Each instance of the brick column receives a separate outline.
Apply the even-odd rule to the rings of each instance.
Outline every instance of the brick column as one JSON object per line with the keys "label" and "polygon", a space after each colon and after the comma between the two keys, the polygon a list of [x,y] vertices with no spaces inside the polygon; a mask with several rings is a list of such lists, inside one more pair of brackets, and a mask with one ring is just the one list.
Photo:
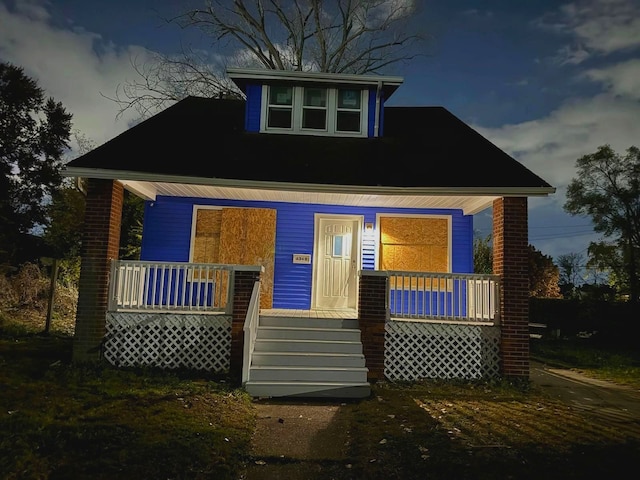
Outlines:
{"label": "brick column", "polygon": [[385,324],[387,317],[387,304],[386,300],[388,276],[386,272],[376,271],[363,271],[360,274],[358,306],[358,317],[365,360],[365,364],[368,369],[368,381],[384,380],[385,328]]}
{"label": "brick column", "polygon": [[118,258],[123,200],[123,185],[113,180],[90,179],[87,192],[84,223],[84,229],[81,250],[81,266],[73,352],[73,361],[79,363],[98,362],[101,358],[101,346],[105,333],[108,298],[108,286],[111,260]]}
{"label": "brick column", "polygon": [[259,280],[262,267],[256,266],[245,267],[237,266],[234,271],[233,287],[231,341],[230,372],[231,378],[241,384],[242,378],[243,357],[244,349],[244,333],[243,329],[250,303],[252,293],[255,282]]}
{"label": "brick column", "polygon": [[530,366],[529,337],[529,296],[528,263],[528,217],[526,197],[505,197],[493,202],[493,272],[501,277],[502,291],[500,306],[501,318],[501,346],[502,374],[506,377],[520,377],[528,379]]}

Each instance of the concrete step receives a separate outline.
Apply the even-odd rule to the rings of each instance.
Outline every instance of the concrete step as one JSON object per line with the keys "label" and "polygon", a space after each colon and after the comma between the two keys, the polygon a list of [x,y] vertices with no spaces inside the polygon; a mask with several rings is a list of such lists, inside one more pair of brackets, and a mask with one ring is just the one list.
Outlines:
{"label": "concrete step", "polygon": [[366,382],[368,370],[366,367],[321,367],[299,366],[252,366],[250,370],[250,381],[304,382],[322,382],[343,383]]}
{"label": "concrete step", "polygon": [[371,395],[371,388],[369,383],[363,382],[348,383],[336,382],[288,382],[266,381],[248,381],[245,386],[247,393],[254,397],[295,397],[318,398],[365,398]]}
{"label": "concrete step", "polygon": [[362,343],[358,341],[317,340],[309,340],[299,339],[295,340],[285,339],[265,339],[257,337],[255,343],[254,352],[299,352],[360,354],[362,353]]}
{"label": "concrete step", "polygon": [[305,366],[346,367],[365,367],[365,356],[360,353],[353,354],[345,353],[302,352],[259,352],[254,351],[252,358],[252,366]]}
{"label": "concrete step", "polygon": [[261,315],[259,321],[260,326],[292,327],[313,328],[328,328],[333,329],[338,328],[357,329],[360,327],[357,319],[316,318],[312,317],[308,318],[268,316]]}
{"label": "concrete step", "polygon": [[350,341],[359,342],[361,338],[360,330],[356,329],[303,327],[293,326],[261,326],[258,327],[257,337],[263,339],[322,340],[327,340]]}

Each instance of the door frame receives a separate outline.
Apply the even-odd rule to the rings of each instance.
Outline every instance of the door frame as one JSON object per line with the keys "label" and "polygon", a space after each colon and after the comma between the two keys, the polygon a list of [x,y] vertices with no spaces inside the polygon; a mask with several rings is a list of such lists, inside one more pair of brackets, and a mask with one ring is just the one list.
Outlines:
{"label": "door frame", "polygon": [[[356,266],[353,275],[355,282],[353,298],[349,297],[347,309],[357,309],[357,302],[359,277],[358,273],[362,267],[362,242],[364,222],[364,215],[347,214],[314,213],[314,227],[313,260],[311,292],[311,309],[318,309],[318,303],[317,298],[319,281],[318,277],[320,269],[319,264],[320,259],[318,258],[319,244],[321,240],[321,233],[319,227],[321,220],[344,220],[353,222],[354,228],[352,242],[352,253],[356,258]],[[335,310],[345,310],[343,308]],[[323,307],[321,309],[328,309]]]}

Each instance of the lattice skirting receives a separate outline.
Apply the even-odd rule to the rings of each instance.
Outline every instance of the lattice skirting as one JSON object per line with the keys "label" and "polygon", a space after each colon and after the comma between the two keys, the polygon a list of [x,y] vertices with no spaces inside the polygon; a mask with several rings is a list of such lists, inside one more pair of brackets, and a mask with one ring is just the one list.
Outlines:
{"label": "lattice skirting", "polygon": [[385,340],[384,374],[388,380],[449,379],[475,379],[497,377],[499,373],[499,348],[500,330],[498,326],[443,324],[391,320],[386,323]]}
{"label": "lattice skirting", "polygon": [[126,313],[111,312],[107,314],[106,331],[103,349],[103,356],[113,366],[147,366],[173,369],[182,368],[208,371],[218,373],[228,372],[230,363],[231,333],[231,317],[218,315]]}

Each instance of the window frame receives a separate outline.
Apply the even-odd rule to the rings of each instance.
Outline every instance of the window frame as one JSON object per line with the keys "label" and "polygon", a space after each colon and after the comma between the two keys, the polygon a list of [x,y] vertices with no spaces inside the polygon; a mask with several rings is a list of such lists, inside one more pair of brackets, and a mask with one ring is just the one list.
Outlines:
{"label": "window frame", "polygon": [[[290,85],[274,84],[276,85],[264,84],[262,88],[262,98],[260,128],[260,132],[269,133],[301,134],[327,136],[362,137],[368,137],[368,108],[369,92],[367,88],[361,88],[357,86],[319,86],[315,85],[301,86],[289,86],[293,89],[292,102],[292,120],[290,128],[268,126],[269,112],[271,108],[279,106],[270,102],[271,87],[282,87]],[[303,128],[303,115],[305,108],[309,109],[320,110],[324,109],[326,113],[325,129]],[[360,112],[360,131],[341,131],[337,129],[338,123],[338,112]],[[360,92],[360,109],[338,108],[338,90],[356,90]],[[326,107],[317,107],[304,105],[305,88],[326,90]]]}

